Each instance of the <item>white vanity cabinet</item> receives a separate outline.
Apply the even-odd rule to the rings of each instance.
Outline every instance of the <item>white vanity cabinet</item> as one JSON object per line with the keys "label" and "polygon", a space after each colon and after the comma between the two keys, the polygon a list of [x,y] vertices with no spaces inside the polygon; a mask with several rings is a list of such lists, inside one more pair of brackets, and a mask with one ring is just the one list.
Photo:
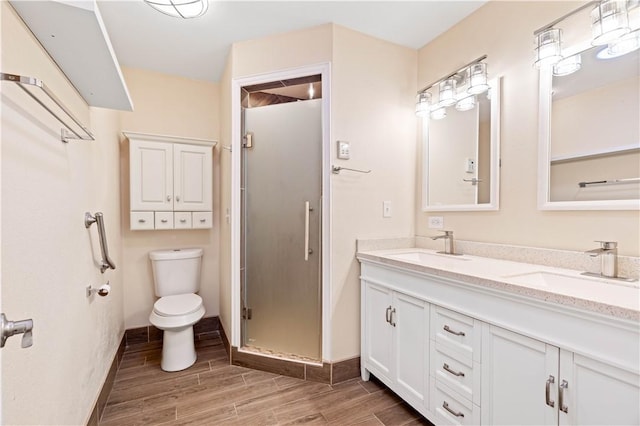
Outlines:
{"label": "white vanity cabinet", "polygon": [[361,262],[362,316],[361,368],[364,381],[373,374],[435,424],[531,425],[640,424],[640,328],[638,322],[551,303],[446,277],[436,273],[430,274],[403,267],[398,263],[376,260],[359,256]]}
{"label": "white vanity cabinet", "polygon": [[175,229],[212,228],[212,149],[216,142],[194,139],[169,137],[131,133],[125,133],[129,141],[131,230],[154,229]]}
{"label": "white vanity cabinet", "polygon": [[392,290],[388,287],[367,283],[363,289],[363,332],[366,336],[362,343],[368,346],[361,351],[367,356],[362,358],[363,374],[371,372],[404,399],[415,406],[424,406],[428,401],[427,397],[428,393],[429,319],[429,304],[420,299]]}

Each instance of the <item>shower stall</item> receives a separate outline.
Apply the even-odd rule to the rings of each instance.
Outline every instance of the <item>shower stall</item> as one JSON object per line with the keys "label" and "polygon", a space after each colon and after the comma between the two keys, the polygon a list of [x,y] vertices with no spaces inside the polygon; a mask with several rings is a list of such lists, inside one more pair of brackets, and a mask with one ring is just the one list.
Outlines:
{"label": "shower stall", "polygon": [[301,361],[322,362],[322,145],[322,100],[314,97],[320,76],[313,76],[313,82],[288,86],[283,95],[279,90],[264,89],[264,84],[254,93],[243,88],[241,175],[241,240],[240,247],[241,315],[241,342],[243,351]]}

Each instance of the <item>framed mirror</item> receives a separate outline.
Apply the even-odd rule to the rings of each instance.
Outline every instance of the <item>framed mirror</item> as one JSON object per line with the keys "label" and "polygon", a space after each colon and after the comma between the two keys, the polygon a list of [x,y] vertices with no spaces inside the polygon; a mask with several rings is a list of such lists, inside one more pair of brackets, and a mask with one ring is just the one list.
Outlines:
{"label": "framed mirror", "polygon": [[478,95],[474,108],[464,111],[459,111],[454,108],[448,108],[446,116],[440,119],[423,117],[423,148],[422,207],[423,211],[468,211],[499,210],[500,130],[500,78],[489,81],[490,88],[488,92]]}
{"label": "framed mirror", "polygon": [[551,68],[540,69],[539,144],[539,183],[538,204],[540,210],[632,210],[640,208],[640,50],[616,57],[606,57],[606,46],[583,45],[567,53],[581,57],[581,67],[575,72],[565,76],[554,75]]}

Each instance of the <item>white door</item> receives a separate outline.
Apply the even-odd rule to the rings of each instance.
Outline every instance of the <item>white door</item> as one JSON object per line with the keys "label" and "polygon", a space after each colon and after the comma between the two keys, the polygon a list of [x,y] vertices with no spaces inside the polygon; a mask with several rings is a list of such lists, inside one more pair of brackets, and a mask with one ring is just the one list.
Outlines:
{"label": "white door", "polygon": [[393,354],[394,350],[393,339],[393,328],[390,322],[392,311],[392,301],[393,303],[392,291],[387,288],[368,283],[366,285],[365,310],[366,363],[371,367],[370,371],[380,378],[385,378],[389,381],[393,379]]}
{"label": "white door", "polygon": [[427,401],[429,355],[429,304],[421,300],[396,292],[393,305],[395,312],[392,318],[392,324],[395,328],[395,336],[396,358],[395,363],[398,394],[415,406],[424,406]]}
{"label": "white door", "polygon": [[562,403],[566,408],[560,411],[560,425],[640,425],[640,377],[637,372],[630,372],[568,351],[562,350],[560,354],[560,383],[563,387]]}
{"label": "white door", "polygon": [[497,425],[558,425],[558,394],[559,348],[488,324],[483,324],[482,349],[481,408],[482,424]]}
{"label": "white door", "polygon": [[130,202],[132,211],[173,211],[173,144],[165,143],[130,140],[130,150],[131,174],[130,178],[131,186]]}
{"label": "white door", "polygon": [[174,203],[174,211],[212,211],[212,147],[182,144],[174,144],[173,149],[173,156],[174,184],[173,188],[175,200]]}

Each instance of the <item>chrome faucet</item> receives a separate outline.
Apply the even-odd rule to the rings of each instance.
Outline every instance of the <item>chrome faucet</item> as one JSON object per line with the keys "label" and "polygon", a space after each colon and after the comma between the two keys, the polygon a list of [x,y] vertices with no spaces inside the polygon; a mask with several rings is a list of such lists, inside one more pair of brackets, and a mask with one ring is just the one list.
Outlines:
{"label": "chrome faucet", "polygon": [[445,240],[445,250],[443,251],[437,252],[444,254],[455,255],[455,253],[453,231],[441,231],[445,234],[433,237],[432,238],[431,236],[432,240],[443,239]]}
{"label": "chrome faucet", "polygon": [[[602,247],[584,252],[593,257],[600,256],[601,263],[600,276],[610,278],[618,278],[618,267],[617,246],[617,242],[605,241],[597,241]],[[597,275],[599,274],[594,274],[584,273],[587,275]]]}

